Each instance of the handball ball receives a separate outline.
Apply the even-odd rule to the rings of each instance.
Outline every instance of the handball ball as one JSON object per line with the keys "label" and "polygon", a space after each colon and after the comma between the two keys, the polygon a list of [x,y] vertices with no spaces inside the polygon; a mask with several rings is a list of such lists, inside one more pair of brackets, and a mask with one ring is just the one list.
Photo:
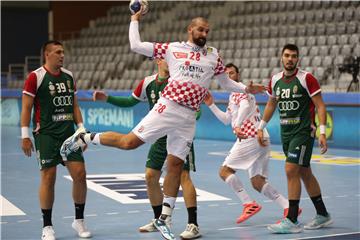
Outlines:
{"label": "handball ball", "polygon": [[131,14],[134,14],[140,10],[141,6],[143,6],[142,15],[145,15],[148,11],[149,7],[148,5],[148,1],[146,0],[131,0],[129,4],[129,7]]}

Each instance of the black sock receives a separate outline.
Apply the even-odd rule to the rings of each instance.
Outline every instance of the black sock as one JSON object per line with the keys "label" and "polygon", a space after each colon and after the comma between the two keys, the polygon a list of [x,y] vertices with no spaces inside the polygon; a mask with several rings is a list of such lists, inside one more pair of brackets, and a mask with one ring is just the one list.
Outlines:
{"label": "black sock", "polygon": [[197,219],[197,207],[189,207],[191,208],[187,208],[188,214],[188,223],[191,224],[191,223],[196,225],[197,226],[198,226]]}
{"label": "black sock", "polygon": [[289,219],[294,223],[298,222],[297,221],[299,205],[300,200],[289,200],[289,209],[287,217]]}
{"label": "black sock", "polygon": [[325,206],[321,196],[321,193],[320,195],[313,197],[311,197],[311,199],[316,209],[317,213],[318,214],[324,216],[328,216],[328,213]]}
{"label": "black sock", "polygon": [[75,203],[75,219],[84,219],[84,213],[85,203],[81,204]]}
{"label": "black sock", "polygon": [[50,226],[52,226],[52,220],[51,222],[52,213],[52,209],[41,209],[43,218],[43,227]]}
{"label": "black sock", "polygon": [[162,204],[157,206],[152,206],[154,214],[154,218],[157,219],[160,217],[162,210]]}

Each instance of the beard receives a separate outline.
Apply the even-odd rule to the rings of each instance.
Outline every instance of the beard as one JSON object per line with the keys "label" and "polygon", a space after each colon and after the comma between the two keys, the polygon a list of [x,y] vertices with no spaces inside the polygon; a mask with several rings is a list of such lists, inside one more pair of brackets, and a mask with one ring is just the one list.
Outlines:
{"label": "beard", "polygon": [[201,47],[203,47],[206,43],[206,38],[194,38],[193,36],[193,42],[197,45]]}
{"label": "beard", "polygon": [[283,62],[284,69],[287,71],[292,71],[296,69],[297,67],[297,63],[294,63],[293,66],[286,66]]}

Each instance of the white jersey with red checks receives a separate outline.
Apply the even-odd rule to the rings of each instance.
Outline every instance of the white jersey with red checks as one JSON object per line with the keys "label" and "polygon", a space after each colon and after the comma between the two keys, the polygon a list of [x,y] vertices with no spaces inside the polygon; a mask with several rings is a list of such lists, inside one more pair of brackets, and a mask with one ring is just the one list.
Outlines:
{"label": "white jersey with red checks", "polygon": [[225,69],[224,65],[215,48],[205,46],[201,48],[189,42],[175,42],[173,43],[155,43],[153,57],[158,58],[165,59],[169,67],[170,79],[162,94],[163,97],[176,102],[179,104],[197,111],[204,98],[214,75],[224,73]]}
{"label": "white jersey with red checks", "polygon": [[[231,114],[231,123],[233,128],[240,126],[242,132],[249,138],[256,137],[257,128],[259,124],[260,118],[260,112],[257,105],[256,106],[256,101],[255,97],[251,94],[236,93],[232,92],[229,97],[229,101],[227,110],[227,114]],[[245,101],[247,101],[249,105],[250,111],[246,113],[243,113],[239,111],[241,104],[244,104]],[[242,114],[247,114],[244,116],[238,116]],[[239,118],[241,122],[239,124]]]}

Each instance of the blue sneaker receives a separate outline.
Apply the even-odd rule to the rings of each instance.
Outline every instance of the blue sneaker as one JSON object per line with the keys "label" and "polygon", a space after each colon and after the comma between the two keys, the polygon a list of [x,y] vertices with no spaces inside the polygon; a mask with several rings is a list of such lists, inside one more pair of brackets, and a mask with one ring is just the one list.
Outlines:
{"label": "blue sneaker", "polygon": [[311,221],[304,226],[304,229],[310,230],[317,229],[328,226],[329,225],[333,223],[333,219],[332,221],[330,214],[326,215],[328,216],[324,216],[317,214]]}
{"label": "blue sneaker", "polygon": [[86,145],[86,143],[79,137],[87,132],[85,128],[79,128],[75,133],[64,141],[60,149],[60,154],[65,162],[67,160],[67,156],[72,152],[74,152],[81,148],[83,149]]}
{"label": "blue sneaker", "polygon": [[294,233],[298,233],[302,231],[302,227],[301,226],[298,222],[294,223],[289,219],[287,218],[285,218],[280,221],[280,222],[273,224],[272,224],[267,227],[270,231],[274,233],[285,234]]}
{"label": "blue sneaker", "polygon": [[163,237],[168,240],[174,240],[176,239],[174,234],[172,232],[169,226],[167,225],[166,225],[165,221],[158,219],[157,218],[154,222],[154,226],[158,229]]}

